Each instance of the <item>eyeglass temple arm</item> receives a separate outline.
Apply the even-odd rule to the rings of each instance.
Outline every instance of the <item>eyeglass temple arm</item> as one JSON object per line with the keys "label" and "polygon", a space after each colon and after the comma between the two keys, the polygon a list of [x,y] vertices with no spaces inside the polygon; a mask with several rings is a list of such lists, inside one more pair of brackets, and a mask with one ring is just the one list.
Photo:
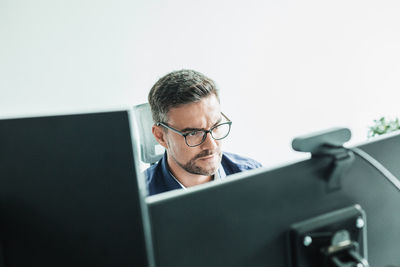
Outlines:
{"label": "eyeglass temple arm", "polygon": [[222,112],[221,111],[222,116],[230,122],[232,121]]}
{"label": "eyeglass temple arm", "polygon": [[159,122],[155,125],[160,126],[162,126],[175,132],[179,134],[180,134],[180,135],[185,137],[185,134],[184,134],[176,129],[173,128],[161,122]]}

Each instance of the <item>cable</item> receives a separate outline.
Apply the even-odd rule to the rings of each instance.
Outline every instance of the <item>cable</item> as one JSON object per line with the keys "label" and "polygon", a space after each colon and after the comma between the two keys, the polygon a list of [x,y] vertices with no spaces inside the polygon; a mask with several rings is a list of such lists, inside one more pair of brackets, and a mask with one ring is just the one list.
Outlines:
{"label": "cable", "polygon": [[350,148],[348,149],[352,151],[367,162],[368,163],[378,170],[388,181],[400,191],[400,182],[398,178],[392,174],[389,170],[367,153],[364,151],[358,148]]}

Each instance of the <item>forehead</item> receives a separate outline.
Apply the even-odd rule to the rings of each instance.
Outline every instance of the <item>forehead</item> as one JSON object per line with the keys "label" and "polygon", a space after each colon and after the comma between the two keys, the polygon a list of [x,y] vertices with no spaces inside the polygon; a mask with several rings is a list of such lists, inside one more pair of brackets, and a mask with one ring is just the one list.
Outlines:
{"label": "forehead", "polygon": [[168,113],[168,123],[172,126],[182,129],[183,128],[206,128],[210,127],[220,119],[221,114],[220,104],[216,96],[212,94],[210,96],[203,98],[197,102],[186,104],[170,109]]}

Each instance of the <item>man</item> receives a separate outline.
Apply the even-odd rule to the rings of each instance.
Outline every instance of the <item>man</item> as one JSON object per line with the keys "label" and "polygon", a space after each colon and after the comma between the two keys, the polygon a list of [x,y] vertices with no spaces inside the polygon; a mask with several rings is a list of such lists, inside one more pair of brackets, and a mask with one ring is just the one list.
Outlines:
{"label": "man", "polygon": [[222,179],[231,174],[259,167],[262,165],[251,159],[221,151],[221,140],[228,136],[232,122],[221,112],[218,93],[214,82],[202,74],[192,70],[181,70],[170,73],[158,80],[149,93],[148,100],[151,107],[154,124],[151,130],[156,139],[166,150],[163,158],[156,164],[145,170],[149,195],[152,195],[176,189],[186,188],[218,179]]}

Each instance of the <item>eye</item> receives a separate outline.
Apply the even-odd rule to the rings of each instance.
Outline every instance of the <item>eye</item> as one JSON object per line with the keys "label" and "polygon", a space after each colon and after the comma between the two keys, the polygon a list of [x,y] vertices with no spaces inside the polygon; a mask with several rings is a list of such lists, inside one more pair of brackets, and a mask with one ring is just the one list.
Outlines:
{"label": "eye", "polygon": [[199,134],[199,131],[193,131],[191,132],[190,132],[186,135],[189,136],[195,136]]}

